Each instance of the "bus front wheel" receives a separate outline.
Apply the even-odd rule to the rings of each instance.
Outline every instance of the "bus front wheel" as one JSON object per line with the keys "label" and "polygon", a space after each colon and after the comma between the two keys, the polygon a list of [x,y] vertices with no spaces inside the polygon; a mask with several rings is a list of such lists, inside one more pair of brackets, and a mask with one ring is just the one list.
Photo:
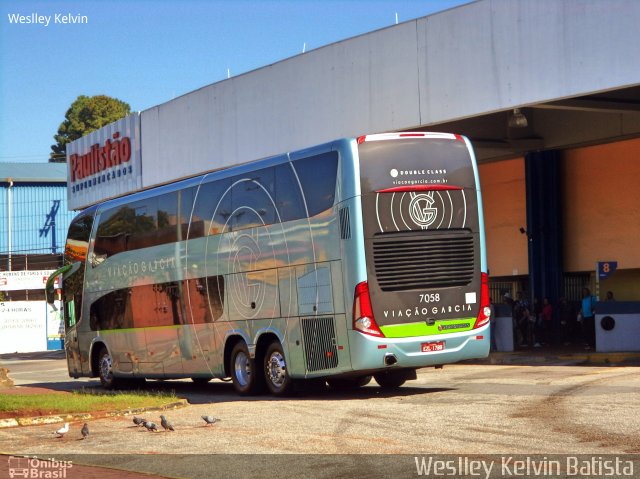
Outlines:
{"label": "bus front wheel", "polygon": [[264,370],[267,387],[272,394],[276,396],[285,396],[291,393],[293,382],[289,375],[282,346],[278,341],[273,341],[268,347],[264,356]]}
{"label": "bus front wheel", "polygon": [[247,345],[242,341],[235,344],[230,355],[229,371],[231,372],[233,387],[240,395],[253,395],[259,392],[262,381],[260,368],[256,368],[256,364],[255,359],[250,357],[249,351]]}
{"label": "bus front wheel", "polygon": [[113,370],[112,359],[107,349],[103,347],[100,352],[98,358],[98,373],[100,381],[103,387],[107,389],[112,389],[117,387],[118,383],[117,379],[113,376]]}

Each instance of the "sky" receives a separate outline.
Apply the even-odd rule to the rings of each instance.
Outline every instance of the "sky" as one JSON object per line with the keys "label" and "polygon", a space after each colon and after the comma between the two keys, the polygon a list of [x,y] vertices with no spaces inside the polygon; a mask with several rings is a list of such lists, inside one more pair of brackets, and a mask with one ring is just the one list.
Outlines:
{"label": "sky", "polygon": [[[400,23],[464,4],[471,0],[115,0],[80,0],[70,1],[0,0],[0,162],[47,162],[55,135],[71,103],[80,95],[108,95],[129,103],[133,111],[142,111],[204,86],[268,65],[319,47],[395,24],[397,16]],[[56,24],[56,14],[59,22],[65,15],[86,17],[88,23]],[[34,14],[40,16],[44,23],[12,23],[18,14],[32,19]]]}

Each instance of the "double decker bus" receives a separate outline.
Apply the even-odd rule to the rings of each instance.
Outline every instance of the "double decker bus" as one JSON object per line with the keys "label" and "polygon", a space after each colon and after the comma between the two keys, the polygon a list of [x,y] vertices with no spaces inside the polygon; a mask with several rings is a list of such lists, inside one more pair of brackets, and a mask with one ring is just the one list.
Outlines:
{"label": "double decker bus", "polygon": [[384,388],[395,388],[416,377],[416,369],[487,356],[489,349],[489,296],[480,188],[474,154],[469,141],[460,135],[418,132],[381,134],[345,139],[220,170],[97,204],[79,213],[70,226],[66,243],[63,288],[66,353],[70,377],[97,377],[108,388],[146,379],[191,378],[197,382],[230,377],[238,394],[254,394],[266,389],[276,396],[289,393],[295,380],[316,379],[337,387],[365,385],[372,377]]}

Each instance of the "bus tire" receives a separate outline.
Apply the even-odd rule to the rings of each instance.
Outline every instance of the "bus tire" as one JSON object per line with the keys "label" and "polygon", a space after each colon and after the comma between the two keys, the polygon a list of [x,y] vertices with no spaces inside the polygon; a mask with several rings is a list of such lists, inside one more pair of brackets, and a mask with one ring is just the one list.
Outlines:
{"label": "bus tire", "polygon": [[102,347],[98,355],[98,374],[102,387],[106,389],[114,389],[118,387],[119,383],[118,379],[114,377],[113,370],[112,359],[106,347]]}
{"label": "bus tire", "polygon": [[381,388],[386,389],[396,389],[402,386],[406,382],[407,378],[407,374],[403,371],[387,371],[389,372],[379,373],[374,375],[375,380]]}
{"label": "bus tire", "polygon": [[327,379],[327,383],[332,390],[341,391],[351,391],[356,390],[367,385],[371,381],[372,377],[371,375],[364,376],[355,378],[339,378]]}
{"label": "bus tire", "polygon": [[292,392],[293,386],[293,382],[288,373],[288,369],[285,358],[282,346],[279,341],[273,341],[267,348],[264,355],[264,374],[267,387],[273,396],[287,396]]}
{"label": "bus tire", "polygon": [[237,393],[241,395],[254,395],[258,393],[263,382],[262,374],[261,368],[256,368],[256,364],[255,359],[250,357],[249,351],[247,346],[242,340],[234,345],[230,357],[229,370],[231,374],[233,386]]}

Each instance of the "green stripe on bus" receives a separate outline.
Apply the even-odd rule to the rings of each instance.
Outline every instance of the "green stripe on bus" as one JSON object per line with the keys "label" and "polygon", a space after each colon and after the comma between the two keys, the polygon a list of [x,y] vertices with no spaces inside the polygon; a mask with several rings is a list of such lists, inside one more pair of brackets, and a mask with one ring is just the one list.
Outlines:
{"label": "green stripe on bus", "polygon": [[380,329],[386,338],[398,338],[424,336],[431,335],[444,334],[472,330],[476,318],[461,318],[452,320],[438,321],[433,325],[427,325],[426,321],[421,322],[401,324],[380,326]]}

